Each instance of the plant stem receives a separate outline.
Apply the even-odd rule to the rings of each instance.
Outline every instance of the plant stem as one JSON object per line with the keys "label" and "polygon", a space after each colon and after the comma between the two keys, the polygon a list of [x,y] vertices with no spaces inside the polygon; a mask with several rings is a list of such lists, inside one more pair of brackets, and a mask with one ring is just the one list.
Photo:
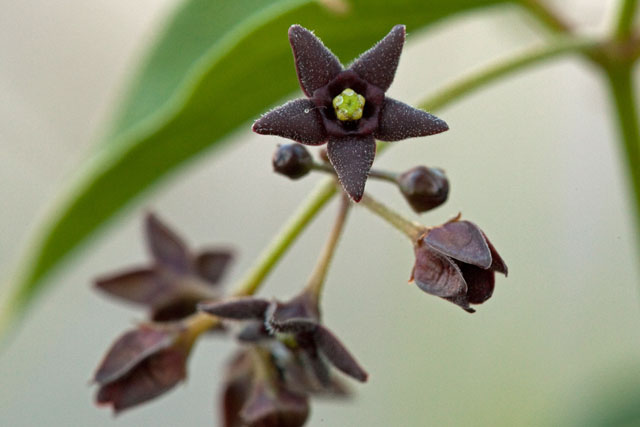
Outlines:
{"label": "plant stem", "polygon": [[[368,174],[368,178],[374,178],[390,182],[397,185],[397,181],[396,181],[398,174],[388,171],[373,169],[371,169]],[[329,173],[335,176],[335,172],[334,168],[330,165],[324,163],[314,162],[312,165],[312,169],[318,171]]]}
{"label": "plant stem", "polygon": [[618,40],[624,40],[631,34],[638,3],[637,0],[622,0],[614,29],[614,37]]}
{"label": "plant stem", "polygon": [[631,180],[631,187],[634,194],[635,204],[635,212],[637,233],[640,235],[640,130],[638,122],[638,112],[635,98],[634,98],[633,75],[632,64],[621,64],[609,66],[605,69],[617,116],[620,137],[623,143],[629,176]]}
{"label": "plant stem", "polygon": [[571,32],[571,27],[565,20],[552,10],[543,2],[539,0],[522,0],[521,4],[539,20],[543,24],[549,29],[555,32],[566,33]]}
{"label": "plant stem", "polygon": [[298,236],[321,209],[332,197],[337,191],[334,179],[327,179],[320,184],[288,221],[263,252],[256,263],[248,272],[236,287],[233,293],[236,296],[250,295],[254,293],[268,274]]}
{"label": "plant stem", "polygon": [[325,279],[338,242],[343,230],[346,219],[350,206],[350,202],[348,198],[343,195],[340,205],[338,213],[330,233],[316,265],[310,276],[306,289],[315,297],[317,303],[319,304]]}
{"label": "plant stem", "polygon": [[542,47],[531,48],[507,59],[500,60],[483,67],[477,71],[462,77],[433,94],[420,104],[420,108],[431,111],[440,109],[452,102],[481,88],[498,79],[527,67],[566,53],[577,52],[586,52],[597,47],[601,43],[593,39],[582,37],[570,37],[566,38],[558,38],[553,42]]}
{"label": "plant stem", "polygon": [[367,194],[365,194],[360,203],[379,216],[408,237],[414,243],[425,231],[427,228],[420,224],[410,220],[373,198]]}

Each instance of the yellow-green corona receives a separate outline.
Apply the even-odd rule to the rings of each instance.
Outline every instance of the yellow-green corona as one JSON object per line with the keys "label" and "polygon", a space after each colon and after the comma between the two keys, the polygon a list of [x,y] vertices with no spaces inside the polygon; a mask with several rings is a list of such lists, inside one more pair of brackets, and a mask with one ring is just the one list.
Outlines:
{"label": "yellow-green corona", "polygon": [[365,104],[365,98],[348,87],[342,91],[342,93],[335,97],[332,102],[337,118],[342,121],[352,121],[360,119],[363,114],[363,108]]}

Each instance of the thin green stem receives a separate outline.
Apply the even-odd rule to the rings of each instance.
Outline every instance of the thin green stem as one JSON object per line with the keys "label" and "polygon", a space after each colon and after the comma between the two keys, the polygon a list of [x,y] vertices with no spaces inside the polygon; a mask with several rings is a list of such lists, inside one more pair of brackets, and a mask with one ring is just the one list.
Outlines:
{"label": "thin green stem", "polygon": [[560,16],[546,5],[543,1],[537,0],[522,0],[521,3],[526,9],[544,25],[553,32],[565,33],[569,33],[571,29],[570,25]]}
{"label": "thin green stem", "polygon": [[[371,169],[368,174],[368,177],[382,180],[397,184],[397,180],[398,174],[393,172],[375,169]],[[325,163],[314,162],[312,165],[312,169],[318,171],[329,173],[335,176],[335,170],[332,166]]]}
{"label": "thin green stem", "polygon": [[589,38],[581,37],[572,37],[568,38],[560,38],[545,46],[529,49],[507,59],[497,61],[458,79],[430,96],[420,104],[421,108],[431,111],[441,109],[450,103],[483,87],[499,79],[529,66],[540,63],[565,53],[580,52],[586,52],[597,47],[600,42]]}
{"label": "thin green stem", "polygon": [[619,11],[614,29],[614,37],[618,40],[622,40],[627,39],[632,32],[635,15],[637,10],[638,2],[637,0],[622,0],[620,6]]}
{"label": "thin green stem", "polygon": [[306,288],[315,298],[318,303],[319,303],[328,270],[344,227],[351,203],[347,197],[343,195],[340,205],[338,213],[330,233],[316,265],[310,276]]}
{"label": "thin green stem", "polygon": [[294,214],[275,237],[265,250],[256,263],[248,272],[236,287],[234,293],[237,296],[250,295],[254,293],[275,265],[281,258],[290,246],[315,216],[337,191],[334,178],[323,181]]}
{"label": "thin green stem", "polygon": [[427,228],[422,225],[406,218],[397,212],[366,194],[365,194],[360,203],[371,211],[379,216],[408,237],[414,243],[424,232]]}
{"label": "thin green stem", "polygon": [[606,70],[608,81],[617,115],[619,134],[624,147],[624,151],[626,158],[628,172],[631,182],[631,187],[634,195],[637,233],[640,235],[640,131],[638,121],[638,111],[634,94],[632,64],[624,64],[616,66],[609,66]]}

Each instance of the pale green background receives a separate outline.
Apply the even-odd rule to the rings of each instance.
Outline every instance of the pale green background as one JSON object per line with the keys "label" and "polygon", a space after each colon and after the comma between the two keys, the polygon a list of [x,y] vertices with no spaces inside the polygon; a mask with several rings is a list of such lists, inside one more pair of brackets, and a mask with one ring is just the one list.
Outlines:
{"label": "pale green background", "polygon": [[[377,161],[378,166],[398,171],[420,163],[444,167],[453,185],[447,205],[420,218],[426,224],[440,223],[459,211],[482,226],[509,265],[509,279],[498,277],[495,295],[472,316],[407,284],[413,253],[405,238],[363,209],[355,208],[326,286],[324,316],[371,374],[368,385],[354,385],[358,393],[352,403],[315,402],[310,426],[517,426],[582,425],[609,402],[640,399],[640,339],[639,269],[628,192],[601,79],[579,60],[565,59],[489,88],[438,114],[450,124],[451,132],[429,138],[401,142]],[[216,157],[206,156],[121,219],[54,280],[55,286],[38,301],[19,333],[0,356],[0,426],[187,426],[212,425],[223,365],[233,346],[220,338],[199,344],[190,363],[190,381],[159,400],[114,419],[108,410],[95,408],[88,380],[110,342],[143,313],[116,304],[90,290],[91,279],[98,274],[147,261],[140,230],[142,211],[153,208],[198,248],[211,243],[233,243],[241,255],[228,278],[237,279],[318,178],[292,182],[272,174],[269,160],[278,138],[252,136],[248,129]],[[9,275],[46,207],[84,161],[103,129],[123,82],[175,0],[2,0],[0,27],[0,278]],[[514,10],[495,10],[456,19],[422,34],[411,34],[390,95],[414,104],[443,83],[488,60],[540,41],[530,23]],[[305,282],[333,216],[328,211],[303,236],[265,285],[263,295],[289,297]],[[612,17],[611,0],[556,1],[556,5],[590,33],[601,33]],[[367,189],[405,212],[410,210],[389,184],[370,181]]]}

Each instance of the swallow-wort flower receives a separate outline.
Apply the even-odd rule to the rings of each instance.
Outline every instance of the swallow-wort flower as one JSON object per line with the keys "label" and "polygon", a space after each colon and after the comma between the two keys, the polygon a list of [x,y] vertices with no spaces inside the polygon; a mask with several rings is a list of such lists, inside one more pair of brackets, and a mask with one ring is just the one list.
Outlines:
{"label": "swallow-wort flower", "polygon": [[121,336],[113,345],[98,368],[93,380],[100,386],[96,398],[98,404],[111,405],[116,413],[150,400],[166,392],[186,378],[186,362],[191,346],[182,334],[186,331],[178,324],[164,325],[145,324]]}
{"label": "swallow-wort flower", "polygon": [[219,283],[232,258],[230,251],[226,250],[205,251],[195,254],[191,253],[182,239],[165,225],[154,214],[149,214],[146,219],[146,235],[148,246],[154,262],[150,267],[134,269],[96,280],[96,288],[116,297],[149,308],[153,321],[169,321],[181,319],[195,312],[197,303],[201,301],[215,299],[220,297]]}
{"label": "swallow-wort flower", "polygon": [[456,219],[439,226],[432,228],[419,238],[415,244],[415,255],[416,259],[411,278],[424,292],[447,299],[470,313],[475,311],[469,304],[480,304],[490,298],[494,290],[495,272],[507,275],[508,268],[492,244],[478,226],[468,221],[460,221]]}
{"label": "swallow-wort flower", "polygon": [[389,34],[345,69],[334,54],[310,31],[298,25],[289,28],[289,39],[293,52],[299,83],[307,98],[296,99],[268,112],[254,123],[253,130],[259,134],[276,135],[309,145],[319,145],[327,143],[328,156],[344,189],[354,201],[358,202],[362,197],[368,173],[374,160],[376,148],[375,139],[386,141],[396,141],[408,138],[435,134],[448,130],[448,125],[444,121],[426,112],[385,96],[393,80],[405,39],[405,27],[401,25],[394,26]]}
{"label": "swallow-wort flower", "polygon": [[264,338],[277,338],[291,349],[295,350],[297,354],[312,371],[319,382],[324,386],[331,385],[331,376],[325,360],[347,375],[361,382],[366,381],[368,375],[346,348],[331,331],[320,323],[319,312],[315,298],[307,292],[302,293],[286,303],[258,298],[240,298],[224,302],[204,303],[199,306],[205,312],[227,319],[255,321],[248,324],[248,332],[241,333],[240,337],[246,340],[257,341]]}

